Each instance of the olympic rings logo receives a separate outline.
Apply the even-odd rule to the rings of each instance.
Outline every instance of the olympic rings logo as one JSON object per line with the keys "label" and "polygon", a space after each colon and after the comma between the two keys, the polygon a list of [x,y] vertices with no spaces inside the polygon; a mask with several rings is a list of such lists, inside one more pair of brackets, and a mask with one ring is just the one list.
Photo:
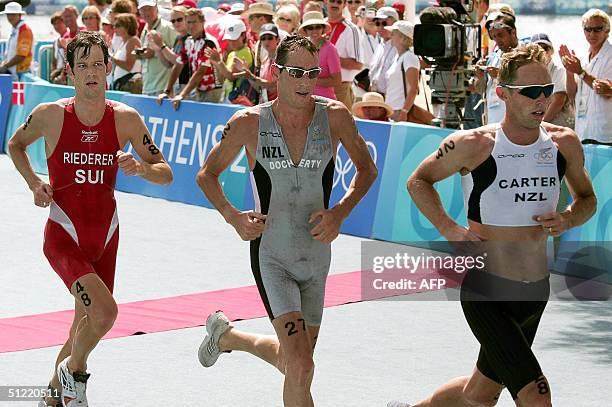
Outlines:
{"label": "olympic rings logo", "polygon": [[545,149],[542,149],[537,153],[534,154],[534,158],[539,161],[551,161],[553,158],[553,154],[550,147]]}
{"label": "olympic rings logo", "polygon": [[[334,180],[332,189],[336,187],[340,182],[345,192],[349,189],[353,177],[352,173],[355,172],[354,164],[348,156],[345,163],[340,153],[341,145],[338,145],[336,155]],[[376,145],[370,141],[366,141],[366,145],[375,164],[377,163],[377,152]]]}

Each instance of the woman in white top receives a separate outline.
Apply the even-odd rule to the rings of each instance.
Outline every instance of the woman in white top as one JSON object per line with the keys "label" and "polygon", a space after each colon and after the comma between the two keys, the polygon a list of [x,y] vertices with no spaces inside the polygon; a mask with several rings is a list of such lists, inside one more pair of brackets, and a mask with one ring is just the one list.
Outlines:
{"label": "woman in white top", "polygon": [[396,121],[407,121],[408,114],[414,103],[418,90],[418,82],[420,66],[419,59],[410,49],[413,44],[413,40],[414,24],[407,21],[398,21],[389,27],[385,27],[385,29],[392,32],[392,36],[391,40],[393,45],[397,50],[397,55],[393,63],[386,74],[387,84],[386,103],[391,106],[394,112],[390,119]]}
{"label": "woman in white top", "polygon": [[114,22],[115,34],[123,41],[117,49],[115,53],[111,56],[111,60],[114,66],[113,77],[113,89],[122,90],[124,83],[131,79],[137,74],[141,72],[141,62],[136,57],[136,50],[140,48],[141,44],[140,40],[137,36],[138,24],[134,15],[126,13],[119,14],[114,17]]}

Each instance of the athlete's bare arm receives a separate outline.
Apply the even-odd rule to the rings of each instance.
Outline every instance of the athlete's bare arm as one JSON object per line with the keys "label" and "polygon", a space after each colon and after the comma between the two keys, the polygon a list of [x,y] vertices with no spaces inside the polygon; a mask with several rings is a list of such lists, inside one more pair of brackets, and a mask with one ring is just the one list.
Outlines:
{"label": "athlete's bare arm", "polygon": [[260,236],[264,230],[266,216],[253,211],[241,212],[230,203],[225,196],[218,177],[234,160],[244,145],[250,168],[254,165],[256,158],[258,119],[258,108],[237,111],[228,122],[224,129],[221,141],[213,147],[206,161],[196,177],[196,181],[208,199],[221,214],[228,223],[232,225],[243,240],[253,240]]}
{"label": "athlete's bare arm", "polygon": [[546,130],[552,134],[553,140],[557,145],[559,151],[566,159],[565,179],[573,199],[572,204],[562,213],[554,212],[542,214],[534,217],[551,235],[558,236],[568,229],[584,224],[596,211],[597,200],[589,176],[584,167],[584,152],[579,139],[575,132],[568,128],[543,123]]}
{"label": "athlete's bare arm", "polygon": [[57,123],[57,117],[63,118],[63,109],[58,103],[44,103],[37,106],[28,117],[23,125],[19,127],[9,142],[9,152],[15,166],[25,180],[34,195],[34,201],[35,205],[43,207],[47,206],[52,200],[52,190],[49,184],[45,183],[41,178],[36,175],[32,168],[26,152],[27,147],[41,137],[45,137],[46,146],[48,152],[53,150],[57,141],[61,125],[61,122],[54,126],[53,123]]}
{"label": "athlete's bare arm", "polygon": [[364,140],[358,132],[353,117],[346,107],[339,102],[331,102],[328,111],[331,134],[334,146],[341,142],[356,167],[356,173],[344,197],[331,209],[317,211],[311,215],[309,222],[313,223],[318,217],[322,220],[310,231],[315,239],[325,243],[331,243],[338,235],[342,223],[367,192],[376,178],[378,172]]}
{"label": "athlete's bare arm", "polygon": [[155,144],[144,122],[136,110],[123,104],[117,104],[115,107],[116,127],[120,145],[122,149],[129,141],[142,160],[136,160],[131,153],[126,153],[122,151],[117,151],[117,162],[122,171],[129,176],[140,176],[150,182],[164,185],[171,184],[173,177],[172,170],[164,158],[163,154]]}
{"label": "athlete's bare arm", "polygon": [[494,141],[490,134],[495,130],[486,127],[469,131],[460,131],[453,133],[444,139],[437,150],[425,159],[408,179],[407,188],[413,200],[419,209],[448,241],[481,240],[476,235],[454,221],[445,211],[439,195],[435,189],[434,184],[449,177],[458,172],[465,173],[472,170],[485,160],[492,150]]}

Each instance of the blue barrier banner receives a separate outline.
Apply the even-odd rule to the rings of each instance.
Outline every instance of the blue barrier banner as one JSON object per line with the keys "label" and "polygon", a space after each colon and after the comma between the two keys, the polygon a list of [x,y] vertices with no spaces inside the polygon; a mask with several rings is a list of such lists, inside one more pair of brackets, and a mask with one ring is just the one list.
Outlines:
{"label": "blue barrier banner", "polygon": [[0,75],[0,153],[6,151],[4,147],[5,143],[4,141],[6,133],[7,127],[7,123],[8,115],[12,100],[12,80],[10,75]]}
{"label": "blue barrier banner", "polygon": [[[178,111],[174,111],[169,102],[165,100],[162,106],[158,106],[154,98],[125,94],[123,102],[134,108],[141,114],[155,142],[172,168],[174,175],[174,182],[168,186],[159,186],[148,182],[139,177],[126,177],[120,170],[117,180],[117,189],[201,206],[212,207],[197,185],[195,178],[212,148],[220,141],[223,129],[229,119],[240,107],[218,104],[182,102]],[[249,178],[249,170],[246,155],[243,149],[230,167],[220,176],[220,182],[229,201],[238,208],[243,208],[246,190]],[[127,145],[126,151],[132,152],[131,145]]]}
{"label": "blue barrier banner", "polygon": [[[388,152],[385,162],[374,223],[373,238],[390,241],[431,241],[440,240],[441,236],[429,221],[422,215],[409,195],[406,188],[406,182],[408,178],[426,157],[438,149],[440,143],[452,130],[412,124],[394,124],[391,130]],[[447,211],[451,217],[461,223],[466,224],[460,176],[456,175],[436,184],[436,188]]]}
{"label": "blue barrier banner", "polygon": [[585,161],[585,167],[592,181],[594,191],[597,198],[597,209],[595,214],[584,225],[570,230],[562,235],[561,240],[566,241],[612,241],[612,188],[610,188],[610,177],[612,173],[612,147],[592,145],[584,145]]}
{"label": "blue barrier banner", "polygon": [[[366,142],[369,151],[378,169],[378,176],[368,192],[354,209],[344,222],[341,228],[342,233],[365,237],[371,237],[379,191],[383,174],[383,169],[387,153],[391,125],[387,123],[364,120],[356,120],[358,130]],[[332,194],[330,198],[330,208],[334,205],[345,195],[356,172],[356,168],[342,145],[340,144],[337,150]]]}

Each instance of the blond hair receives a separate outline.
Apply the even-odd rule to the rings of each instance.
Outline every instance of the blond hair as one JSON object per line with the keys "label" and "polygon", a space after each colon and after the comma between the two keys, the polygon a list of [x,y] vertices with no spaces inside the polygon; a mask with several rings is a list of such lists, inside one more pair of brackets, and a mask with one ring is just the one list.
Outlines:
{"label": "blond hair", "polygon": [[595,18],[599,18],[603,20],[604,22],[604,31],[609,32],[610,30],[610,20],[608,14],[603,11],[602,10],[593,8],[593,9],[588,10],[582,17],[582,22],[583,26],[585,25],[588,20]]}
{"label": "blond hair", "polygon": [[520,46],[510,51],[503,54],[502,56],[498,79],[500,84],[512,84],[517,77],[516,73],[520,67],[528,65],[532,63],[539,63],[546,67],[548,59],[546,54],[542,47],[536,44],[531,43],[529,44]]}

